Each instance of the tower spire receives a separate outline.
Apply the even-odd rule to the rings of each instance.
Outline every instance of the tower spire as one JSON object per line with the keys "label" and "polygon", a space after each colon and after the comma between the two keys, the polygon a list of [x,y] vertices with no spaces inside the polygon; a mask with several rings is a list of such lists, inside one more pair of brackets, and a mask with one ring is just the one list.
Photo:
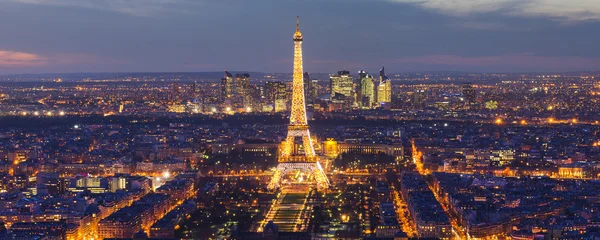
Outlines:
{"label": "tower spire", "polygon": [[299,17],[300,16],[297,16],[296,23],[296,30],[294,34],[294,40],[297,41],[302,41],[303,37],[302,39],[302,33],[300,32]]}

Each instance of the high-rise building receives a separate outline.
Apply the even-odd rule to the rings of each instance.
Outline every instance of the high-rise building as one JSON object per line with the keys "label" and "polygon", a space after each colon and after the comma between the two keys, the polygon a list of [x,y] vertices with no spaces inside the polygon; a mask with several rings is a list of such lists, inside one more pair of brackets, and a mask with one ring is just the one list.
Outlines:
{"label": "high-rise building", "polygon": [[309,111],[312,111],[313,107],[314,100],[312,92],[312,84],[309,73],[308,72],[304,72],[303,78],[304,84],[304,90],[306,105]]}
{"label": "high-rise building", "polygon": [[311,83],[310,95],[313,100],[313,101],[317,99],[319,95],[319,91],[321,87],[318,83],[318,81],[317,79],[313,79],[312,78]]}
{"label": "high-rise building", "polygon": [[344,70],[342,71],[338,71],[337,75],[330,76],[331,99],[342,100],[346,101],[346,103],[351,104],[353,103],[354,95],[354,91],[353,87],[354,85],[353,81],[353,77],[351,76],[349,71]]}
{"label": "high-rise building", "polygon": [[251,103],[250,76],[248,73],[244,73],[240,74],[236,74],[235,77],[235,107],[242,108],[247,108],[251,107]]}
{"label": "high-rise building", "polygon": [[358,96],[359,103],[361,107],[367,109],[371,108],[375,106],[376,100],[375,81],[372,75],[369,74],[364,71],[359,71],[359,79],[360,77]]}
{"label": "high-rise building", "polygon": [[462,86],[462,93],[465,103],[469,105],[474,104],[476,100],[476,92],[472,84],[470,83],[464,83]]}
{"label": "high-rise building", "polygon": [[266,82],[265,86],[267,102],[268,104],[273,106],[273,112],[282,112],[287,110],[287,91],[285,83],[278,81],[270,81]]}
{"label": "high-rise building", "polygon": [[220,103],[225,105],[229,105],[231,104],[231,100],[234,94],[234,88],[233,75],[225,70],[224,75],[223,79],[221,77]]}
{"label": "high-rise building", "polygon": [[384,66],[380,71],[380,79],[379,84],[377,88],[377,102],[381,104],[383,104],[390,103],[392,99],[391,97],[392,87],[391,81],[389,79],[385,74]]}
{"label": "high-rise building", "polygon": [[361,106],[362,108],[362,79],[366,77],[367,73],[367,72],[363,70],[359,70],[361,71],[358,71],[358,75],[357,82],[355,87],[356,91],[355,91],[357,102],[360,108]]}
{"label": "high-rise building", "polygon": [[303,76],[304,86],[304,91],[307,102],[310,98],[311,86],[311,82],[309,73],[308,72],[304,72]]}

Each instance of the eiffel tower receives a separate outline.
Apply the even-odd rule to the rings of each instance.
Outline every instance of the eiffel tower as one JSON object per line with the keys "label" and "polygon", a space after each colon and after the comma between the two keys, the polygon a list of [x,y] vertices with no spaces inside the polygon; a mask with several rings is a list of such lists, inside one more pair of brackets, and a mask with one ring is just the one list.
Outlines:
{"label": "eiffel tower", "polygon": [[[317,159],[310,134],[309,127],[307,121],[304,90],[302,54],[302,47],[303,37],[299,27],[299,19],[297,16],[296,31],[293,36],[294,46],[293,94],[292,95],[292,103],[290,119],[290,123],[288,127],[288,132],[286,140],[282,144],[280,154],[278,161],[278,165],[268,186],[269,189],[275,189],[279,187],[283,176],[292,171],[299,171],[313,175],[319,189],[327,188],[329,184],[327,177]],[[301,144],[295,144],[298,139]]]}

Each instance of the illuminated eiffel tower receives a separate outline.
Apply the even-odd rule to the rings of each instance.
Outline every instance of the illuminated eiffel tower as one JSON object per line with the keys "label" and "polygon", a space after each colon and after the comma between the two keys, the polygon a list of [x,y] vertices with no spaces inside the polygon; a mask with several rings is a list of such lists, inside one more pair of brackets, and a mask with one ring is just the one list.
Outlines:
{"label": "illuminated eiffel tower", "polygon": [[[279,163],[269,184],[269,189],[275,189],[279,187],[282,177],[288,173],[294,171],[300,171],[312,175],[316,181],[318,189],[328,188],[329,184],[327,177],[317,159],[310,134],[307,121],[304,91],[302,49],[303,36],[299,28],[299,18],[297,17],[296,31],[293,36],[294,46],[293,94],[292,95],[292,103],[290,119],[290,123],[288,127],[288,134],[286,140],[282,143],[280,155],[278,161]],[[296,144],[297,139],[302,144]]]}

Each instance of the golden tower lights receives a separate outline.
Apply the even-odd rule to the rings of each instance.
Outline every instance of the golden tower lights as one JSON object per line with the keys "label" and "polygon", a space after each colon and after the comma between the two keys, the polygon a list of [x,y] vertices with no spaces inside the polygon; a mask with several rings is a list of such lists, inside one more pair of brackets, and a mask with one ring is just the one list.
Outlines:
{"label": "golden tower lights", "polygon": [[[309,127],[307,121],[304,88],[302,48],[303,37],[299,27],[299,18],[297,17],[296,31],[293,36],[294,46],[294,59],[293,80],[292,103],[290,117],[290,123],[288,127],[288,134],[285,141],[282,144],[282,149],[278,161],[279,163],[268,187],[272,189],[278,188],[282,177],[287,173],[291,171],[301,171],[313,174],[317,183],[317,188],[328,188],[329,182],[322,168],[318,162],[310,135]],[[295,138],[301,138],[304,154],[295,154]]]}

